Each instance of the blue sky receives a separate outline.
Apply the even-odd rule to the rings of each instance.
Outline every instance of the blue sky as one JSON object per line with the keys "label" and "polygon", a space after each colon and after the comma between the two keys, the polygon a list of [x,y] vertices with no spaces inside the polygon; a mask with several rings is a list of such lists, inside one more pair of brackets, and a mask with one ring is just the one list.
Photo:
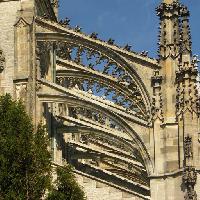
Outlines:
{"label": "blue sky", "polygon": [[[70,17],[71,21],[71,25],[74,26],[79,25],[83,28],[83,32],[90,34],[92,32],[98,32],[101,39],[106,40],[110,38],[115,39],[115,43],[123,46],[127,43],[133,46],[132,49],[139,52],[145,50],[149,51],[149,55],[152,57],[157,57],[157,47],[158,25],[159,21],[156,15],[155,8],[162,0],[60,0],[60,18]],[[188,6],[191,13],[190,21],[192,33],[193,49],[194,54],[200,54],[200,0],[182,0],[182,4],[183,3]]]}

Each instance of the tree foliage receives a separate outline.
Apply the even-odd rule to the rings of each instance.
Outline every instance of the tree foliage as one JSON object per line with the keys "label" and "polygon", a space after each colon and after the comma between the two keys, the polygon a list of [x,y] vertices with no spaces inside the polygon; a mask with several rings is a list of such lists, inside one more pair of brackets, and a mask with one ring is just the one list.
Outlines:
{"label": "tree foliage", "polygon": [[[59,167],[56,169],[58,178],[52,187],[52,176],[51,155],[48,149],[49,145],[49,141],[43,126],[39,125],[36,131],[34,130],[32,122],[21,102],[13,101],[10,95],[0,96],[0,200],[37,200],[44,199],[45,195],[47,200],[85,200],[84,193],[76,181],[71,167],[69,166]],[[50,195],[46,195],[48,191]]]}
{"label": "tree foliage", "polygon": [[27,114],[23,105],[21,102],[16,102],[12,100],[10,95],[6,95],[1,97],[0,98],[0,199],[7,200],[37,200],[41,198],[49,187],[51,182],[51,155],[47,149],[49,142],[45,134],[44,128],[39,124],[37,131],[34,132],[33,126],[30,118]]}
{"label": "tree foliage", "polygon": [[73,171],[72,167],[70,165],[66,165],[63,167],[57,167],[56,171],[57,173],[57,181],[56,179],[54,188],[47,199],[48,200],[86,200],[85,194],[76,181]]}

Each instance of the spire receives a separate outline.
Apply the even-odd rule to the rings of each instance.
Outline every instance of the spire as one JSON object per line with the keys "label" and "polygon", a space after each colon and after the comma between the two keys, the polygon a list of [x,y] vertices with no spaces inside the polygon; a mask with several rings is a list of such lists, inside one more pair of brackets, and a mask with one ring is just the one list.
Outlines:
{"label": "spire", "polygon": [[182,27],[181,34],[182,38],[181,36],[182,48],[182,53],[186,55],[187,53],[191,58],[192,51],[191,44],[192,44],[191,40],[191,36],[190,29],[189,20],[190,12],[189,12],[187,7],[182,5],[180,10],[180,14],[182,26],[180,27]]}
{"label": "spire", "polygon": [[161,90],[163,102],[162,109],[163,111],[164,123],[169,124],[175,123],[176,119],[176,108],[174,104],[174,100],[176,96],[176,84],[175,86],[176,78],[176,73],[178,66],[181,54],[181,48],[180,44],[181,38],[181,34],[180,11],[181,5],[178,0],[163,0],[161,4],[156,9],[158,15],[160,19],[160,25],[159,44],[158,42],[159,47],[158,51],[159,55],[159,59],[161,67],[160,76],[162,76],[163,81],[161,86]]}
{"label": "spire", "polygon": [[[165,88],[171,84],[175,84],[176,82],[178,88],[176,92],[174,89],[174,85],[168,88],[172,95],[177,96],[178,108],[178,112],[175,110],[176,114],[182,112],[186,107],[190,107],[190,108],[198,113],[200,112],[199,107],[197,109],[198,102],[198,98],[196,95],[197,92],[195,88],[196,86],[196,79],[198,72],[197,67],[197,59],[192,57],[192,47],[191,36],[189,22],[189,18],[190,14],[186,6],[180,4],[178,0],[163,0],[157,9],[157,14],[160,18],[160,24],[159,47],[158,54],[159,52],[160,63],[162,67],[161,74],[163,77]],[[163,99],[170,98],[162,105],[167,105],[167,101],[172,103],[172,99],[165,94],[163,94]],[[183,98],[180,94],[183,89],[184,91],[184,98],[185,104],[181,103],[180,98]],[[163,109],[165,115],[165,110],[170,110],[172,106],[171,105],[168,107]],[[189,81],[190,83],[188,88],[186,82]],[[190,90],[194,91],[194,94],[191,94]]]}
{"label": "spire", "polygon": [[[159,49],[158,53],[161,60],[163,59],[164,60],[170,57],[174,59],[179,57],[180,49],[180,34],[181,36],[180,29],[180,23],[179,19],[180,9],[180,5],[178,1],[170,0],[164,0],[164,2],[159,5],[156,10],[157,14],[160,18],[160,30],[159,41],[158,46],[159,44]],[[172,30],[174,31],[169,31]]]}

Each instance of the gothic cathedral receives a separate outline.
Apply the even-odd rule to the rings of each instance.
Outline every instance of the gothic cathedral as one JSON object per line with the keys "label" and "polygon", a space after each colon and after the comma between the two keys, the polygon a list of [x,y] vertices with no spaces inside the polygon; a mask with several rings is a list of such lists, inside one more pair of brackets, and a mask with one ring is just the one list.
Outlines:
{"label": "gothic cathedral", "polygon": [[192,55],[191,39],[189,21],[189,10],[177,0],[163,0],[156,10],[160,20],[158,59],[151,59],[145,51],[140,53],[132,51],[129,45],[121,47],[115,44],[114,40],[102,41],[95,32],[88,35],[84,34],[79,26],[71,27],[69,19],[58,20],[58,0],[0,0],[0,94],[10,93],[16,100],[21,99],[24,103],[28,112],[32,118],[35,126],[41,121],[47,128],[47,133],[51,139],[51,145],[52,161],[55,166],[67,162],[74,166],[74,172],[79,183],[84,189],[88,200],[196,200],[200,198],[200,95],[198,81],[198,58]]}

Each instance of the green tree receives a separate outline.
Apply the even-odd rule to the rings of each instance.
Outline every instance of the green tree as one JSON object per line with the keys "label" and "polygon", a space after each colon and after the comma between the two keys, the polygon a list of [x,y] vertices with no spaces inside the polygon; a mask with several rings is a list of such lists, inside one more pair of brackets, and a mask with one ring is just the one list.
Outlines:
{"label": "green tree", "polygon": [[62,167],[60,167],[60,166],[56,168],[57,176],[57,180],[55,181],[54,188],[50,193],[47,199],[48,200],[86,200],[85,194],[76,181],[73,171],[72,167],[70,165],[66,165]]}
{"label": "green tree", "polygon": [[50,186],[51,182],[51,157],[50,153],[47,149],[49,144],[44,128],[40,125],[38,126],[37,131],[34,131],[32,122],[30,118],[26,112],[24,107],[21,102],[17,102],[12,100],[10,95],[6,95],[1,97],[0,98],[0,199],[5,200],[37,200],[41,199],[44,195],[46,191]]}

